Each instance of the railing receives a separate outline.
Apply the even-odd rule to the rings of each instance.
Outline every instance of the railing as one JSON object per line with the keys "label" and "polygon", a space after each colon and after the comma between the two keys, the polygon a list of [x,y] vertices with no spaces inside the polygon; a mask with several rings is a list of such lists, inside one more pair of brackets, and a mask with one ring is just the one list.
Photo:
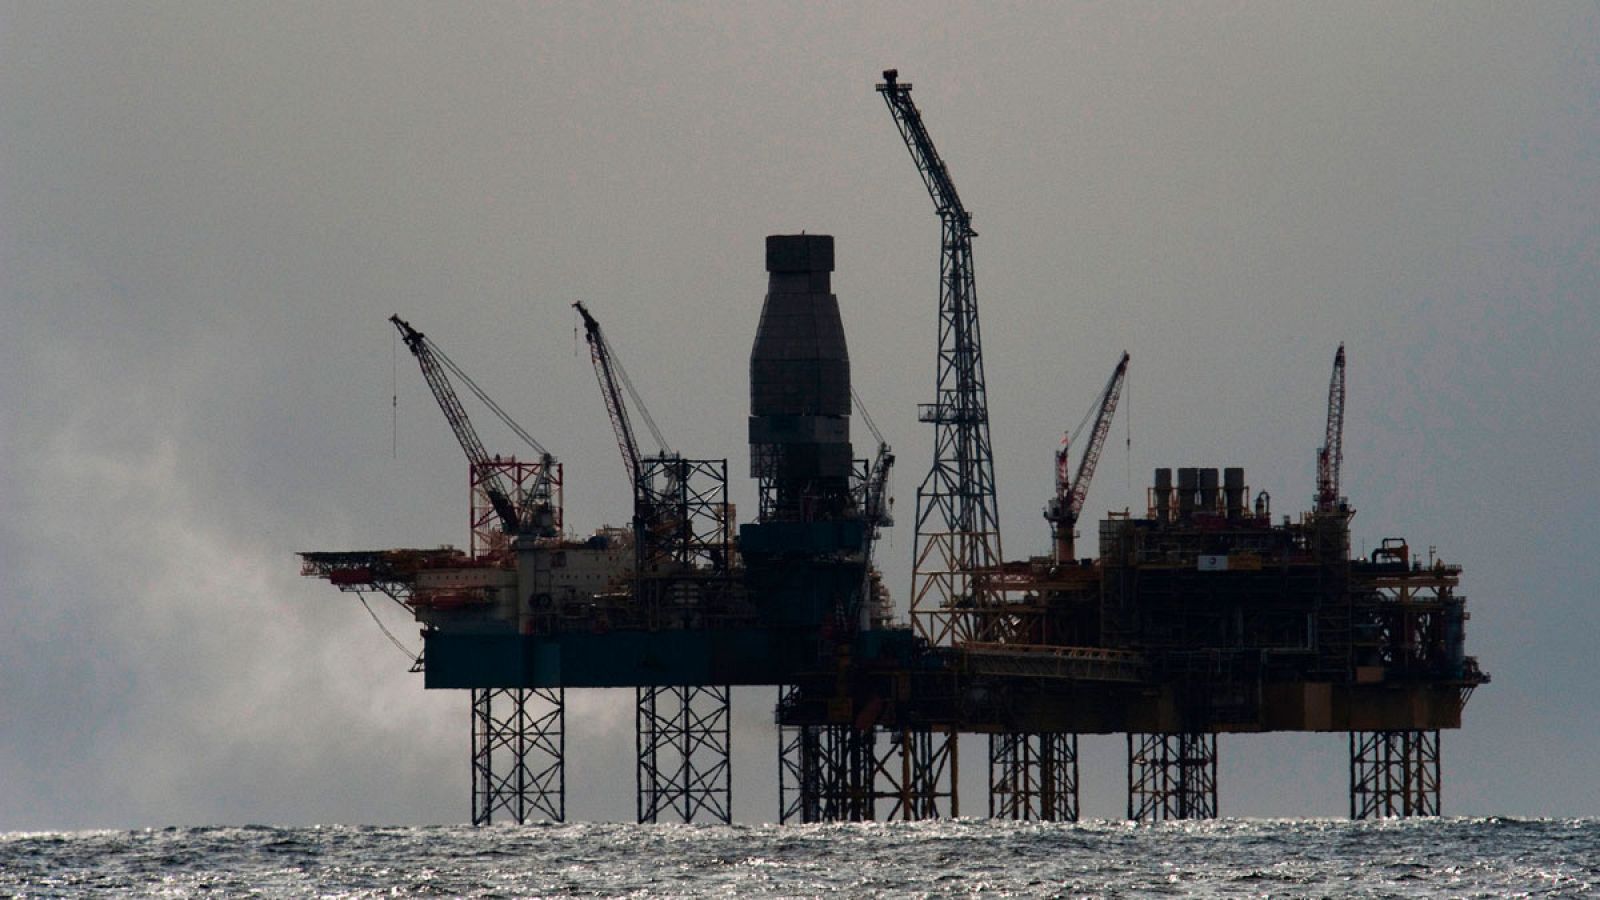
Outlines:
{"label": "railing", "polygon": [[975,673],[1042,678],[1094,681],[1139,682],[1149,679],[1149,664],[1143,655],[1135,652],[1094,648],[969,642],[960,646],[967,669]]}

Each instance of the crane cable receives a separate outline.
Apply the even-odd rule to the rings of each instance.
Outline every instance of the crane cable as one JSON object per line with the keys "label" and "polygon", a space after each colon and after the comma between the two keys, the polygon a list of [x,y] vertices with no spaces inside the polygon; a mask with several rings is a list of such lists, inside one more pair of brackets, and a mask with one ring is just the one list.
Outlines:
{"label": "crane cable", "polygon": [[633,406],[645,423],[662,454],[669,454],[671,451],[661,432],[629,377],[621,360],[612,350],[609,342],[602,333],[599,339],[604,343],[607,355],[624,389],[633,402]]}
{"label": "crane cable", "polygon": [[397,330],[393,335],[391,361],[391,428],[392,458],[397,460],[398,408],[398,351],[399,335]]}
{"label": "crane cable", "polygon": [[1131,422],[1132,418],[1131,401],[1131,375],[1125,374],[1123,391],[1124,395],[1125,451],[1126,479],[1126,490],[1132,493],[1131,442]]}
{"label": "crane cable", "polygon": [[493,413],[509,428],[541,456],[549,455],[548,451],[524,429],[517,423],[429,338],[423,337],[426,344],[438,361],[455,376]]}
{"label": "crane cable", "polygon": [[868,412],[864,403],[852,383],[850,389],[851,395],[857,410],[861,415],[864,422],[880,446],[886,443],[883,435]]}

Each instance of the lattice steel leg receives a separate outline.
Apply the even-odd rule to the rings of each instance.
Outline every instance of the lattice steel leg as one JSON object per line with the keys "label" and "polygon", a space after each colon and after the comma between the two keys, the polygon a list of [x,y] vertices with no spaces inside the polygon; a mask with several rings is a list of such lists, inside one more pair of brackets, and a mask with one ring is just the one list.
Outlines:
{"label": "lattice steel leg", "polygon": [[870,821],[876,817],[877,731],[871,728],[860,730],[848,725],[785,726],[780,728],[780,822]]}
{"label": "lattice steel leg", "polygon": [[1351,818],[1356,820],[1383,817],[1435,816],[1440,815],[1439,734],[1437,730],[1350,732],[1351,778]]}
{"label": "lattice steel leg", "polygon": [[[936,731],[901,730],[892,733],[887,751],[879,761],[878,770],[888,784],[886,795],[891,801],[888,819],[916,820],[959,816],[957,734],[954,730]],[[939,807],[942,800],[946,806],[943,812]]]}
{"label": "lattice steel leg", "polygon": [[1217,816],[1216,772],[1217,768],[1216,734],[1178,733],[1135,734],[1127,735],[1128,745],[1129,791],[1128,818],[1135,821],[1151,822],[1175,819],[1209,819]]}
{"label": "lattice steel leg", "polygon": [[1041,733],[1005,733],[991,735],[989,739],[990,771],[990,818],[1077,822],[1079,813],[1077,734],[1062,732]]}
{"label": "lattice steel leg", "polygon": [[780,720],[778,731],[780,824],[822,822],[822,800],[823,726],[789,726],[781,724],[782,712],[796,691],[793,686],[780,687],[778,707]]}
{"label": "lattice steel leg", "polygon": [[564,689],[475,689],[471,691],[472,714],[472,824],[489,825],[499,813],[520,825],[540,818],[557,822],[564,821]]}
{"label": "lattice steel leg", "polygon": [[690,686],[637,688],[637,811],[639,823],[657,822],[664,813],[687,823],[702,819],[731,823],[730,710],[731,689],[727,686],[709,687]]}

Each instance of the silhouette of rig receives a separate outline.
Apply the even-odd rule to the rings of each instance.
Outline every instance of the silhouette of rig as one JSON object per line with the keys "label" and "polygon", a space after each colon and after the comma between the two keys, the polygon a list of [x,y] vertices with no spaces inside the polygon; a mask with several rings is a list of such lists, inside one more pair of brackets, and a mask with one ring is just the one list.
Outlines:
{"label": "silhouette of rig", "polygon": [[[426,336],[393,318],[469,459],[472,495],[470,548],[301,553],[304,571],[349,592],[381,591],[421,622],[425,649],[417,664],[428,688],[471,691],[474,823],[565,819],[565,689],[631,687],[637,692],[637,820],[730,821],[729,715],[732,686],[778,686],[780,820],[784,823],[959,816],[957,735],[987,734],[990,817],[1070,821],[1078,818],[1078,734],[1127,734],[1128,818],[1144,821],[1217,816],[1217,734],[1299,730],[1349,735],[1351,817],[1435,815],[1440,812],[1439,731],[1458,727],[1471,691],[1490,679],[1466,653],[1459,569],[1393,538],[1363,559],[1350,556],[1350,506],[1339,490],[1344,408],[1344,346],[1336,352],[1312,509],[1275,522],[1266,492],[1252,495],[1239,468],[1157,468],[1143,513],[1112,514],[1098,524],[1098,558],[1075,557],[1076,524],[1129,366],[1124,353],[1093,410],[1094,424],[1074,472],[1065,441],[1057,457],[1056,491],[1044,511],[1054,537],[1051,556],[1007,561],[1001,551],[972,253],[972,223],[904,85],[890,69],[879,87],[943,223],[936,399],[918,412],[934,428],[934,459],[918,490],[910,625],[898,624],[872,556],[876,538],[891,522],[886,484],[895,456],[879,434],[871,459],[856,457],[851,440],[852,391],[846,339],[831,282],[835,247],[830,235],[771,235],[765,244],[769,284],[750,359],[749,465],[761,498],[756,521],[737,526],[727,496],[727,460],[685,458],[668,450],[595,318],[579,304],[597,376],[633,491],[632,525],[575,539],[562,526],[562,465],[514,422]],[[466,386],[534,448],[534,462],[487,454],[455,391]],[[628,399],[659,447],[640,452]]]}

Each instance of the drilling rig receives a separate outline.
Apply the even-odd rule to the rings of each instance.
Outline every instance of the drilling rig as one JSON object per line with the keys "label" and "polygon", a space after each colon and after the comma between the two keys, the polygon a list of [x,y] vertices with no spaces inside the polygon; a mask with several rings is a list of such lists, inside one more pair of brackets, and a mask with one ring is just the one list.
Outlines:
{"label": "drilling rig", "polygon": [[[638,821],[731,819],[728,693],[735,684],[778,688],[779,804],[782,822],[958,816],[958,733],[989,737],[989,815],[1022,819],[1076,819],[1078,734],[1126,734],[1129,818],[1144,821],[1217,815],[1217,735],[1277,731],[1344,733],[1350,741],[1351,817],[1439,813],[1439,730],[1459,727],[1470,693],[1490,679],[1465,652],[1465,599],[1456,592],[1461,569],[1392,538],[1362,559],[1350,556],[1350,506],[1340,492],[1345,394],[1343,347],[1336,353],[1312,509],[1275,522],[1264,490],[1250,509],[1243,468],[1157,468],[1143,509],[1109,513],[1097,524],[1098,555],[1079,558],[1073,534],[1126,379],[1126,353],[1102,391],[1075,478],[1064,446],[1057,458],[1050,554],[1011,562],[1002,557],[972,261],[972,220],[895,70],[878,86],[942,222],[936,396],[917,416],[934,427],[933,464],[918,490],[910,627],[891,624],[871,556],[880,530],[890,524],[886,481],[895,456],[862,409],[877,446],[871,461],[852,452],[850,364],[839,301],[832,291],[834,238],[810,233],[766,237],[767,290],[750,354],[749,461],[760,502],[755,521],[736,526],[726,487],[726,460],[688,460],[669,452],[596,320],[579,304],[597,378],[629,480],[634,524],[577,540],[562,532],[561,465],[518,427],[540,462],[488,455],[454,392],[458,383],[513,423],[433,342],[395,318],[470,463],[472,547],[302,553],[302,570],[347,591],[381,591],[423,623],[425,686],[473,691],[473,822],[564,817],[564,689],[635,688]],[[626,398],[655,434],[660,454],[640,453]]]}

